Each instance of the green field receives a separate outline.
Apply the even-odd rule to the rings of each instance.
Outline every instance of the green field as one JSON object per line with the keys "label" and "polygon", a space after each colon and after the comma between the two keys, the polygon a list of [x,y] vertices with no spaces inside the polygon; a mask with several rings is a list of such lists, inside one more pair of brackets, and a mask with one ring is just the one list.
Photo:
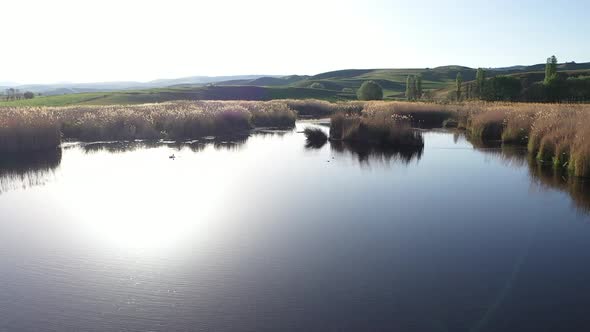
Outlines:
{"label": "green field", "polygon": [[80,105],[103,105],[156,103],[177,100],[256,100],[260,101],[278,99],[319,99],[333,101],[349,100],[357,98],[354,94],[346,94],[341,92],[322,89],[317,89],[293,87],[266,87],[244,86],[182,86],[169,88],[128,91],[71,94],[51,96],[42,96],[26,100],[0,101],[0,106],[57,106]]}

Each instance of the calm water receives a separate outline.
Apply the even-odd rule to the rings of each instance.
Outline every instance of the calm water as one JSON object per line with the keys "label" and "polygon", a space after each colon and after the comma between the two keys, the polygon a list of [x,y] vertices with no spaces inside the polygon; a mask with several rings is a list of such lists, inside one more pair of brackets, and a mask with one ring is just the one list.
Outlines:
{"label": "calm water", "polygon": [[[302,133],[260,133],[243,140],[189,144],[115,143],[64,146],[62,152],[0,160],[0,331],[564,331],[590,331],[590,195],[584,182],[570,180],[530,163],[520,150],[475,147],[463,137],[449,132],[427,132],[424,151],[407,152],[358,150],[341,144],[307,148]],[[301,122],[297,131],[309,125]]]}

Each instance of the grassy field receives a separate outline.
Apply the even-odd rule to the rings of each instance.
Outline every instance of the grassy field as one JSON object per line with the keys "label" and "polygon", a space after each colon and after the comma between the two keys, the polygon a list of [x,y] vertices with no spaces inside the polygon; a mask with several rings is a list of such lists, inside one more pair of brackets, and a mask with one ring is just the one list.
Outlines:
{"label": "grassy field", "polygon": [[158,103],[181,100],[240,100],[265,101],[279,99],[320,99],[330,101],[342,101],[356,99],[356,95],[323,89],[317,89],[294,87],[267,87],[245,86],[175,86],[177,87],[144,90],[111,92],[73,94],[50,96],[42,96],[26,100],[0,101],[0,107],[62,106],[83,105],[129,105],[151,103]]}

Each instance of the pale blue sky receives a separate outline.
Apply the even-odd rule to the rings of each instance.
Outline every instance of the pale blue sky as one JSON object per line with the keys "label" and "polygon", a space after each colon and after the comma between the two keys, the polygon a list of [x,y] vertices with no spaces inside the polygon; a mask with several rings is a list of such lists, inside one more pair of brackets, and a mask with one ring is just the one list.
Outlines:
{"label": "pale blue sky", "polygon": [[590,44],[587,37],[590,21],[584,17],[590,10],[589,1],[491,1],[465,0],[444,1],[316,0],[283,1],[271,0],[161,1],[143,0],[30,0],[26,1],[12,1],[2,5],[0,28],[3,33],[3,50],[0,54],[0,81],[35,83],[66,81],[79,82],[129,80],[147,80],[197,75],[284,74],[313,74],[337,69],[368,68],[432,67],[453,64],[475,67],[493,67],[540,63],[553,53],[562,61],[590,62]]}

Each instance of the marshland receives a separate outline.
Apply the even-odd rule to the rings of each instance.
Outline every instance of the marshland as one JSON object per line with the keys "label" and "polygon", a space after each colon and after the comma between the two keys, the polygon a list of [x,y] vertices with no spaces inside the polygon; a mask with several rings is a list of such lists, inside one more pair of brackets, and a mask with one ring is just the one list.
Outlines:
{"label": "marshland", "polygon": [[203,332],[370,332],[589,332],[590,328],[590,60],[588,1],[494,1],[298,0],[148,1],[132,0],[2,1],[0,68],[0,332]]}
{"label": "marshland", "polygon": [[263,101],[219,101],[177,102],[124,106],[24,107],[0,108],[0,151],[9,152],[37,151],[57,148],[63,140],[95,141],[149,139],[191,140],[211,136],[232,136],[248,134],[254,128],[292,128],[297,118],[314,118],[331,117],[329,136],[331,140],[341,140],[403,148],[423,147],[422,134],[418,129],[448,127],[463,130],[473,139],[501,142],[505,144],[525,146],[539,162],[568,170],[569,174],[580,177],[590,176],[590,133],[586,126],[590,119],[590,107],[586,104],[554,104],[470,102],[458,103],[388,102],[382,101],[333,103],[315,100]]}

